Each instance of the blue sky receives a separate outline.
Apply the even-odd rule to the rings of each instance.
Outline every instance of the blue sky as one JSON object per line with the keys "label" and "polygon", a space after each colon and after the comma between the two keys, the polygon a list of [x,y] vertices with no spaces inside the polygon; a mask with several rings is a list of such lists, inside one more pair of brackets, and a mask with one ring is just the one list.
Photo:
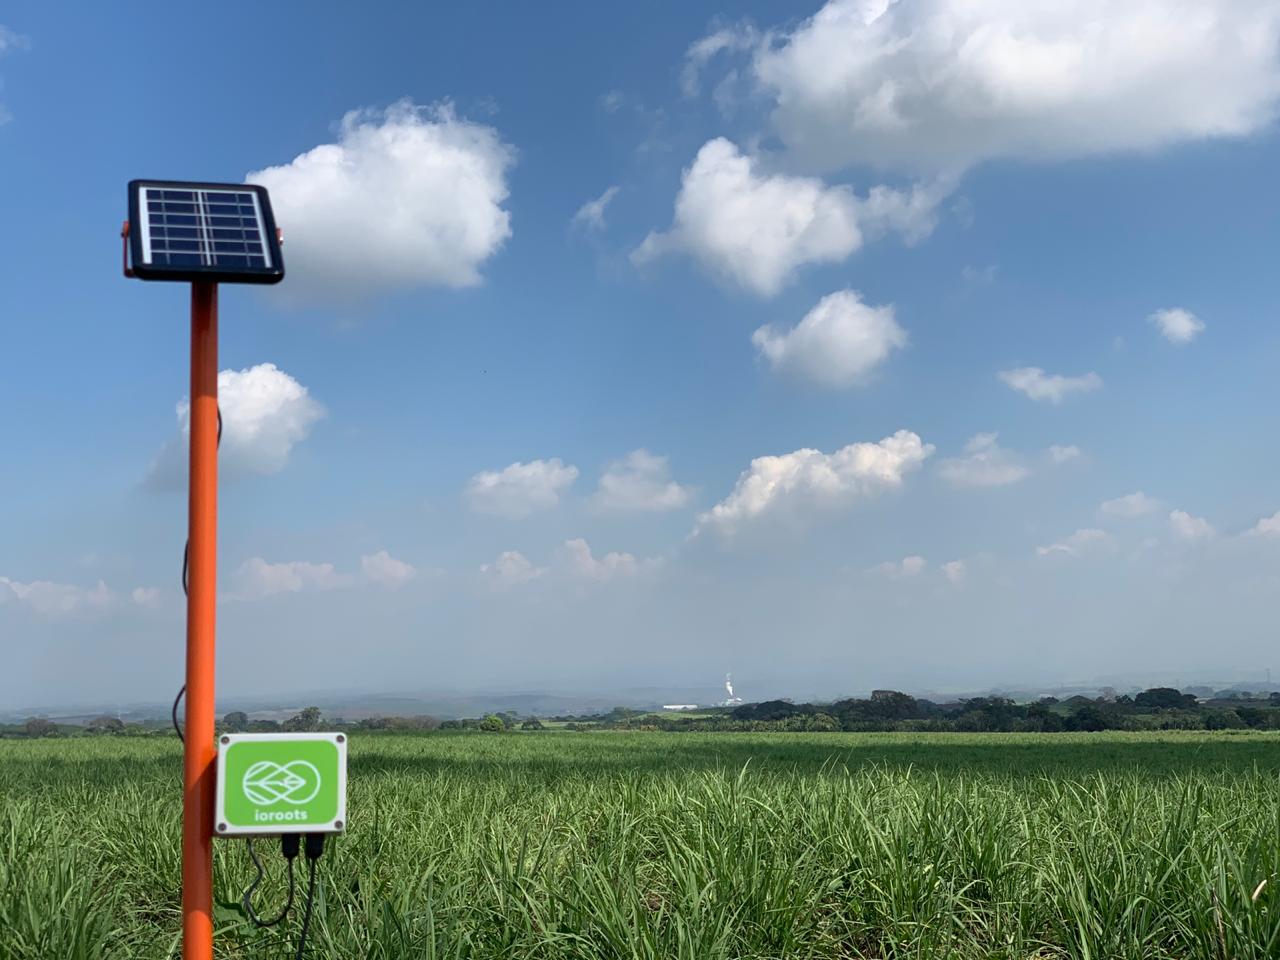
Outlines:
{"label": "blue sky", "polygon": [[889,685],[941,688],[1132,674],[1251,678],[1272,665],[1280,576],[1276,251],[1280,14],[1265,2],[867,2],[795,6],[684,4],[380,8],[225,5],[216,20],[167,5],[66,10],[13,2],[0,12],[0,261],[7,265],[0,287],[0,638],[0,705],[166,697],[180,675],[183,611],[177,578],[185,527],[179,405],[187,391],[186,287],[123,280],[118,247],[127,180],[137,177],[264,182],[275,200],[289,276],[277,290],[223,288],[221,355],[227,435],[221,508],[220,690],[227,695],[296,689],[589,688],[704,681],[732,668],[745,695],[833,694]]}

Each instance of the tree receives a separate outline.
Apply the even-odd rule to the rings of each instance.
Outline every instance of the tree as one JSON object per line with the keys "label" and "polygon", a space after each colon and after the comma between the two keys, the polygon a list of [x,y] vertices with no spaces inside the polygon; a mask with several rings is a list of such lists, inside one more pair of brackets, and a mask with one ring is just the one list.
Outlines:
{"label": "tree", "polygon": [[309,706],[285,722],[283,726],[285,731],[292,732],[312,732],[319,729],[322,716],[320,709],[315,706]]}
{"label": "tree", "polygon": [[228,713],[223,717],[221,726],[225,732],[234,733],[239,733],[244,732],[248,729],[249,719],[246,713],[242,711],[234,711]]}
{"label": "tree", "polygon": [[1042,732],[1060,732],[1063,728],[1063,718],[1050,709],[1050,705],[1041,701],[1027,706],[1027,718],[1032,729]]}
{"label": "tree", "polygon": [[535,717],[530,717],[522,722],[521,727],[522,730],[541,730],[545,729],[544,725]]}
{"label": "tree", "polygon": [[730,716],[738,720],[779,720],[803,712],[789,701],[779,700],[772,700],[751,704],[745,704],[732,710]]}
{"label": "tree", "polygon": [[871,699],[874,706],[874,711],[877,716],[887,719],[905,719],[913,717],[917,714],[918,708],[917,701],[908,695],[898,691],[890,690],[873,690]]}
{"label": "tree", "polygon": [[1068,717],[1064,725],[1069,730],[1092,732],[1098,732],[1108,728],[1107,718],[1104,713],[1095,706],[1083,706]]}
{"label": "tree", "polygon": [[804,729],[808,732],[834,732],[840,730],[840,726],[836,719],[828,714],[819,712],[805,718],[805,724]]}
{"label": "tree", "polygon": [[1135,707],[1145,710],[1184,709],[1195,709],[1198,701],[1194,695],[1182,693],[1176,689],[1167,687],[1148,688],[1135,696],[1134,701]]}
{"label": "tree", "polygon": [[1245,723],[1235,710],[1211,711],[1205,715],[1203,723],[1205,729],[1210,730],[1238,729],[1244,727]]}
{"label": "tree", "polygon": [[38,738],[52,736],[57,734],[57,728],[55,724],[46,718],[38,717],[31,717],[26,720],[24,726],[24,731],[27,737]]}
{"label": "tree", "polygon": [[489,714],[482,719],[479,725],[479,729],[484,732],[503,732],[506,728],[502,719],[497,714]]}
{"label": "tree", "polygon": [[118,718],[107,715],[103,715],[95,718],[88,723],[88,728],[91,733],[120,733],[124,728],[124,722]]}

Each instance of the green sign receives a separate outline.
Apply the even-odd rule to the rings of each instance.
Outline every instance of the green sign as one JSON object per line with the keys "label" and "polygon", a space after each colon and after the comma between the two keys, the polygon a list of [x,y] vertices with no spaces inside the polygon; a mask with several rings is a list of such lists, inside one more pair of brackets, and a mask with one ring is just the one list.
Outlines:
{"label": "green sign", "polygon": [[318,832],[341,832],[345,829],[346,735],[327,734],[226,734],[219,738],[215,823],[215,834],[225,836]]}

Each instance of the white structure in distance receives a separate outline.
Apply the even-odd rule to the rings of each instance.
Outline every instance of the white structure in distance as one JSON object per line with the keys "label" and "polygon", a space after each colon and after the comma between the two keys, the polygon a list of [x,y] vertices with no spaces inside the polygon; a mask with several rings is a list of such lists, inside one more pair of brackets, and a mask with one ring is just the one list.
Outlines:
{"label": "white structure in distance", "polygon": [[718,705],[726,707],[739,705],[743,702],[742,698],[735,695],[730,672],[727,673],[724,685],[728,695],[726,699]]}

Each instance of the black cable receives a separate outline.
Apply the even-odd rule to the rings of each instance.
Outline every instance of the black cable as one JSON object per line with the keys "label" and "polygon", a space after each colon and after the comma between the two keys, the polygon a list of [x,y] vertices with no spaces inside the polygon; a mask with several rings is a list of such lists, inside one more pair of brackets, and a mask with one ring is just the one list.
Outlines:
{"label": "black cable", "polygon": [[293,865],[299,850],[299,836],[295,834],[286,834],[281,836],[282,852],[287,861],[288,884],[287,898],[283,908],[275,918],[265,921],[258,917],[252,906],[251,900],[254,892],[265,877],[265,870],[254,848],[252,837],[247,838],[247,847],[250,858],[256,868],[256,876],[242,896],[242,903],[248,916],[255,926],[263,928],[277,925],[284,920],[293,905],[295,890],[295,885]]}
{"label": "black cable", "polygon": [[173,702],[171,713],[171,720],[180,742],[185,742],[183,731],[179,725],[177,716],[178,706],[182,699],[186,691],[185,683],[178,692]]}
{"label": "black cable", "polygon": [[[171,721],[180,742],[185,742],[183,732],[178,722],[177,709],[186,691],[185,682],[175,697],[171,711]],[[184,545],[181,580],[181,584],[184,596],[188,596],[189,548],[189,538]],[[216,445],[219,450],[223,428],[223,423],[220,404],[217,408],[217,422],[218,424]]]}
{"label": "black cable", "polygon": [[316,833],[307,833],[305,843],[305,848],[309,872],[305,911],[299,937],[298,948],[294,960],[303,960],[306,941],[313,910],[317,861],[323,852],[324,840],[324,834]]}

